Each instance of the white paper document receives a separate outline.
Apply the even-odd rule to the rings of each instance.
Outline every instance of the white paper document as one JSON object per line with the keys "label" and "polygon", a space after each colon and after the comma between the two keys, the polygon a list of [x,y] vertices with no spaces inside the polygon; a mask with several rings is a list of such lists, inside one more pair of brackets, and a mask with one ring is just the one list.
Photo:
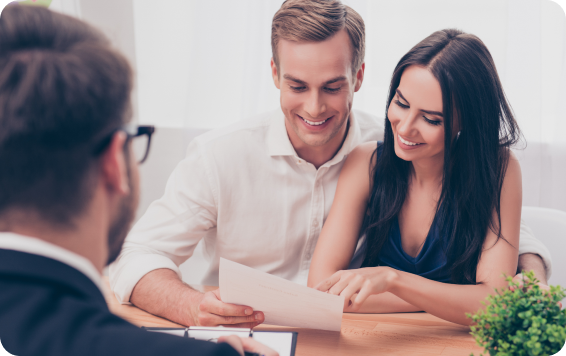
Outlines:
{"label": "white paper document", "polygon": [[222,302],[249,306],[258,311],[262,311],[265,316],[265,324],[336,331],[340,331],[344,301],[343,297],[332,295],[309,288],[270,274],[221,258],[220,262],[219,283]]}

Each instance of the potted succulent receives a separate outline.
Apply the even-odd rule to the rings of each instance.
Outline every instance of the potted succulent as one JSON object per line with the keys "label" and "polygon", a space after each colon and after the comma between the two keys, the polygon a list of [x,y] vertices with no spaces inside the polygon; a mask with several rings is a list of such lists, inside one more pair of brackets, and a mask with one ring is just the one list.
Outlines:
{"label": "potted succulent", "polygon": [[561,310],[560,302],[566,295],[566,289],[559,286],[550,286],[550,292],[542,289],[537,285],[538,281],[532,272],[524,273],[522,283],[514,282],[511,277],[507,277],[510,288],[496,291],[496,294],[488,296],[486,308],[480,310],[474,315],[466,315],[474,321],[475,325],[471,327],[471,333],[475,338],[478,345],[482,346],[489,355],[507,356],[536,355],[554,355],[564,347],[566,339],[566,310]]}

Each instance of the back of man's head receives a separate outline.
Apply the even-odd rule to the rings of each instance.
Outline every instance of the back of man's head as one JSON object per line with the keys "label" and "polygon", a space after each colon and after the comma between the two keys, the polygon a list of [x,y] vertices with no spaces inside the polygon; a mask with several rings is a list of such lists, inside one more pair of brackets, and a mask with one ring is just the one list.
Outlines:
{"label": "back of man's head", "polygon": [[74,218],[83,212],[91,198],[98,166],[96,154],[102,151],[106,139],[129,119],[132,72],[126,59],[111,48],[106,38],[97,31],[79,20],[36,6],[10,5],[4,9],[0,19],[0,218],[5,224],[12,211],[37,213],[44,220],[63,226],[72,226]]}
{"label": "back of man's head", "polygon": [[349,34],[352,51],[352,70],[355,74],[364,62],[365,50],[365,26],[363,20],[359,14],[351,8],[342,4],[340,0],[286,0],[275,14],[272,22],[271,39],[272,53],[274,62],[279,69],[278,43],[282,39],[297,42],[320,42],[328,39],[338,32],[344,29]]}

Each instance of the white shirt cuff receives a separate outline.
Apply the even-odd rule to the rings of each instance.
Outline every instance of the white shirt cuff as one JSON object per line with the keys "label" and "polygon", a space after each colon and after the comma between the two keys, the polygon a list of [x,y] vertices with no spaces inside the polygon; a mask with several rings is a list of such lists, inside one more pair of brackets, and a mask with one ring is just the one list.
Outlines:
{"label": "white shirt cuff", "polygon": [[546,271],[546,277],[547,281],[550,277],[552,272],[552,261],[550,253],[547,247],[539,240],[535,238],[533,233],[531,229],[522,222],[521,227],[521,233],[519,247],[519,255],[527,253],[535,254],[539,255],[542,259],[545,265]]}

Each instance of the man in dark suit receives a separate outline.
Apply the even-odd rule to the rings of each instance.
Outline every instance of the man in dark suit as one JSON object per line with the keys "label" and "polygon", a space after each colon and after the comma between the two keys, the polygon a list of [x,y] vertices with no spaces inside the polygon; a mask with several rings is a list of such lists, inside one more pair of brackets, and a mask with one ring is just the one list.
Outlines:
{"label": "man in dark suit", "polygon": [[[133,218],[138,198],[138,173],[132,141],[151,137],[152,128],[129,126],[132,72],[127,61],[109,46],[108,41],[97,31],[80,21],[39,7],[10,5],[2,12],[0,23],[0,340],[7,351],[18,356],[205,355],[243,355],[244,350],[269,355],[276,353],[251,340],[231,336],[217,344],[144,331],[110,313],[102,293],[101,275],[103,268],[117,257]],[[140,152],[142,161],[150,147],[148,142]]]}

